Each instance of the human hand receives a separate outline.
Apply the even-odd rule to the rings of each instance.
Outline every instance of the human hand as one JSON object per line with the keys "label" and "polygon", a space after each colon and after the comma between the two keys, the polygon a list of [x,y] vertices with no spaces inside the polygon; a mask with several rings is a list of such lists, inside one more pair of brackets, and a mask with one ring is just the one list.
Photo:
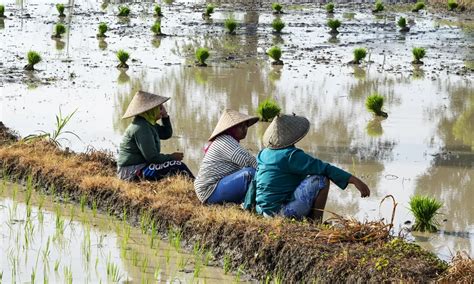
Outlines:
{"label": "human hand", "polygon": [[362,198],[370,196],[370,190],[366,184],[358,178],[354,176],[351,176],[350,180],[349,178],[349,183],[352,183],[358,189],[361,194],[361,196]]}
{"label": "human hand", "polygon": [[169,117],[169,116],[166,109],[164,105],[161,105],[161,112],[160,110],[161,116],[162,118],[166,118]]}
{"label": "human hand", "polygon": [[175,152],[171,154],[172,159],[175,160],[181,161],[183,159],[184,155],[182,152]]}

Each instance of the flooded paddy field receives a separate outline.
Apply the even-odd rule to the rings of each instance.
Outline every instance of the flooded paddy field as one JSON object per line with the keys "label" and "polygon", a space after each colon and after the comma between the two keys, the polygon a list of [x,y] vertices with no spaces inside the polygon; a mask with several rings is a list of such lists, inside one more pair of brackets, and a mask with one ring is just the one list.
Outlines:
{"label": "flooded paddy field", "polygon": [[[339,35],[331,37],[325,24],[328,18],[323,6],[316,3],[284,3],[285,13],[280,16],[287,25],[280,36],[273,34],[270,24],[274,18],[269,2],[219,3],[211,19],[205,20],[201,16],[205,2],[175,1],[161,4],[164,15],[161,19],[162,31],[169,36],[155,38],[149,28],[157,20],[153,15],[154,2],[130,3],[131,15],[127,20],[116,16],[119,4],[113,2],[75,1],[66,6],[66,18],[59,20],[54,4],[41,1],[10,1],[5,2],[7,18],[0,22],[1,56],[0,73],[1,99],[0,120],[23,136],[42,130],[53,131],[56,113],[77,111],[67,128],[77,134],[81,141],[72,136],[62,144],[76,151],[85,151],[89,145],[116,153],[122,134],[129,122],[120,119],[134,93],[140,88],[173,98],[167,104],[174,128],[174,138],[163,143],[164,152],[184,151],[186,162],[195,173],[203,155],[202,148],[224,108],[231,108],[254,114],[259,102],[271,96],[282,106],[283,112],[307,116],[312,124],[309,134],[297,145],[312,154],[347,169],[366,180],[373,193],[370,198],[362,200],[352,187],[343,192],[334,186],[329,196],[328,210],[362,219],[390,218],[391,206],[379,208],[379,202],[387,194],[393,195],[399,204],[395,218],[396,230],[401,230],[405,222],[414,220],[408,209],[408,199],[415,194],[430,195],[443,202],[440,232],[432,234],[414,234],[412,238],[447,261],[456,250],[465,250],[474,257],[474,208],[470,202],[474,196],[474,92],[472,67],[474,59],[474,26],[472,14],[439,13],[430,10],[412,14],[408,6],[397,5],[378,15],[371,14],[369,4],[336,6],[334,17],[342,21]],[[379,120],[365,110],[365,97],[376,91],[384,97],[388,119]],[[268,123],[260,123],[251,129],[243,144],[256,153],[262,148],[261,137]],[[28,50],[38,51],[44,57],[34,73],[23,71]],[[274,44],[282,46],[284,66],[273,66],[264,51]],[[206,68],[194,67],[194,51],[201,46],[209,48],[211,55]],[[365,47],[370,51],[367,60],[359,66],[348,65],[355,47]],[[130,52],[129,70],[118,70],[115,54],[120,48]],[[411,65],[413,47],[425,47],[427,52],[423,66]],[[235,35],[226,35],[223,22],[231,13],[240,24]],[[68,30],[61,40],[51,40],[54,25],[60,20]],[[395,22],[401,16],[406,17],[411,27],[410,33],[400,33]],[[96,36],[99,22],[108,23],[107,38],[99,40]]]}

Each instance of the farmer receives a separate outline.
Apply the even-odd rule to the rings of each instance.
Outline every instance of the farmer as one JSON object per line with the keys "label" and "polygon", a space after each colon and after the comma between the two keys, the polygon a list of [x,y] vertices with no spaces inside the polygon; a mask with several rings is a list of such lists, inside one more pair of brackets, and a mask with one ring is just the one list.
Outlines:
{"label": "farmer", "polygon": [[294,144],[301,140],[309,130],[310,124],[306,118],[293,115],[283,115],[275,118],[264,133],[263,140],[265,148],[257,155],[258,169],[256,176],[256,209],[257,213],[267,216],[281,215],[292,218],[301,219],[306,216],[317,222],[321,221],[329,190],[329,179],[339,187],[345,189],[350,182],[360,191],[362,197],[370,196],[370,191],[367,185],[358,178],[339,168],[306,154],[303,150],[296,148]]}
{"label": "farmer", "polygon": [[257,117],[249,116],[230,109],[226,109],[220,118],[204,150],[205,154],[196,179],[194,185],[197,196],[202,203],[208,204],[241,203],[245,196],[250,182],[254,176],[257,163],[255,157],[241,146],[239,142],[246,137],[248,127],[254,124],[258,121]]}
{"label": "farmer", "polygon": [[[123,180],[132,181],[142,179],[156,181],[168,176],[175,175],[183,175],[188,177],[194,179],[193,175],[186,165],[182,162],[183,156],[183,152],[175,152],[171,154],[164,154],[160,152],[161,140],[169,139],[172,135],[172,127],[168,113],[163,105],[169,98],[149,93],[142,91],[138,91],[133,98],[122,118],[134,117],[133,121],[127,128],[122,139],[119,150],[117,175]],[[162,125],[156,122],[161,119]]]}

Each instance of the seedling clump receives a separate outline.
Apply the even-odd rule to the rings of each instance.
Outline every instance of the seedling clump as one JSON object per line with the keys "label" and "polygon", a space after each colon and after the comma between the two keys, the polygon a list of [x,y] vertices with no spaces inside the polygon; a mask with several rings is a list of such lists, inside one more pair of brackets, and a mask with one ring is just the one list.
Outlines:
{"label": "seedling clump", "polygon": [[119,10],[118,16],[127,17],[129,16],[130,12],[130,8],[129,8],[126,6],[121,6],[118,8]]}
{"label": "seedling clump", "polygon": [[417,2],[412,10],[412,12],[417,12],[425,8],[425,3],[423,2]]}
{"label": "seedling clump", "polygon": [[56,4],[56,8],[59,13],[59,17],[65,17],[66,15],[64,13],[65,8],[64,4]]}
{"label": "seedling clump", "polygon": [[97,37],[101,38],[106,37],[105,33],[107,32],[108,28],[106,23],[102,22],[101,22],[98,27],[98,32]]}
{"label": "seedling clump", "polygon": [[401,28],[400,31],[401,32],[408,32],[410,29],[407,25],[406,19],[404,17],[400,17],[400,18],[397,22],[398,26]]}
{"label": "seedling clump", "polygon": [[26,70],[35,70],[34,67],[35,64],[39,63],[42,59],[39,53],[38,53],[34,51],[30,51],[27,53],[27,57],[28,63],[24,68]]}
{"label": "seedling clump", "polygon": [[330,34],[337,34],[340,32],[337,29],[341,26],[341,22],[339,20],[335,19],[329,19],[327,22],[328,27],[332,28],[331,29]]}
{"label": "seedling clump", "polygon": [[276,33],[281,33],[282,29],[285,27],[285,23],[279,18],[275,18],[277,19],[274,19],[272,23],[272,27]]}
{"label": "seedling clump", "polygon": [[224,25],[226,29],[227,29],[229,34],[235,34],[235,29],[237,28],[237,24],[236,20],[232,17],[228,17],[224,22]]}
{"label": "seedling clump", "polygon": [[424,232],[425,231],[431,232],[435,232],[439,229],[437,228],[438,222],[433,218],[440,213],[437,211],[444,205],[435,199],[424,196],[415,195],[411,198],[409,202],[410,210],[413,214],[415,218],[415,223],[412,230]]}
{"label": "seedling clump", "polygon": [[151,28],[151,31],[156,35],[154,36],[159,36],[163,35],[161,31],[161,23],[159,22],[155,22]]}
{"label": "seedling clump", "polygon": [[57,24],[56,25],[54,31],[55,29],[55,31],[52,37],[55,38],[61,38],[61,35],[65,33],[66,32],[66,28],[63,24],[59,23]]}
{"label": "seedling clump", "polygon": [[334,12],[334,3],[330,2],[331,3],[326,4],[325,8],[327,12],[328,13],[333,14]]}
{"label": "seedling clump", "polygon": [[208,49],[203,47],[196,49],[196,51],[195,56],[197,60],[197,66],[199,66],[204,67],[208,65],[205,62],[209,56],[210,55]]}
{"label": "seedling clump", "polygon": [[283,65],[283,61],[281,60],[280,60],[282,53],[281,48],[277,46],[273,46],[267,50],[267,52],[268,56],[274,60],[272,63],[272,65]]}
{"label": "seedling clump", "polygon": [[157,5],[154,7],[154,10],[155,14],[153,14],[157,17],[159,17],[163,16],[161,8],[161,6]]}
{"label": "seedling clump", "polygon": [[457,4],[456,0],[448,0],[447,6],[448,4],[448,10],[450,11],[454,11],[458,6],[458,2]]}
{"label": "seedling clump", "polygon": [[211,4],[207,4],[206,8],[205,9],[205,13],[204,11],[203,16],[209,18],[214,13],[215,5]]}
{"label": "seedling clump", "polygon": [[384,10],[384,6],[382,1],[378,0],[375,3],[374,9],[375,10],[371,11],[375,13],[380,12]]}
{"label": "seedling clump", "polygon": [[121,49],[121,50],[118,51],[116,55],[117,55],[117,57],[120,62],[117,68],[129,68],[129,67],[126,63],[129,58],[129,53]]}
{"label": "seedling clump", "polygon": [[260,103],[257,109],[257,113],[260,118],[261,121],[269,121],[273,119],[276,116],[280,114],[281,110],[276,101],[270,98],[269,98]]}
{"label": "seedling clump", "polygon": [[383,96],[382,96],[377,93],[374,93],[366,98],[366,106],[369,111],[374,113],[375,115],[384,117],[388,117],[387,113],[382,111],[384,100]]}
{"label": "seedling clump", "polygon": [[6,18],[5,14],[4,16],[5,9],[4,5],[0,5],[0,18]]}
{"label": "seedling clump", "polygon": [[420,60],[426,55],[426,50],[424,48],[418,47],[416,47],[412,49],[412,51],[414,58],[413,64],[422,64],[424,63]]}
{"label": "seedling clump", "polygon": [[354,59],[348,63],[353,64],[360,64],[360,61],[365,58],[367,54],[367,50],[364,48],[357,48],[353,50]]}
{"label": "seedling clump", "polygon": [[282,14],[283,12],[282,10],[283,6],[279,3],[272,3],[272,7],[274,15],[275,14]]}

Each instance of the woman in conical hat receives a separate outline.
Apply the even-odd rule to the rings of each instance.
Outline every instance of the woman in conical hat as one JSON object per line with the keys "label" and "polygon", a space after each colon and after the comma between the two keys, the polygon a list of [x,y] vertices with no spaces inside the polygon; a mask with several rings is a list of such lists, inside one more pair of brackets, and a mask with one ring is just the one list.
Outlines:
{"label": "woman in conical hat", "polygon": [[296,148],[294,144],[301,140],[309,131],[310,124],[306,118],[294,115],[283,115],[275,118],[264,133],[263,140],[265,148],[257,155],[258,169],[256,176],[256,212],[266,216],[281,215],[298,219],[309,217],[318,222],[321,221],[329,190],[329,181],[334,182],[338,187],[345,189],[350,182],[360,191],[362,197],[370,196],[370,191],[367,185],[358,178],[339,168],[306,154],[303,150]]}
{"label": "woman in conical hat", "polygon": [[205,149],[205,154],[195,181],[194,185],[197,196],[202,203],[210,204],[235,203],[241,203],[245,196],[248,186],[254,175],[257,163],[255,157],[240,145],[238,142],[246,137],[248,127],[256,123],[259,119],[253,116],[249,116],[230,109],[225,109],[217,125],[209,138],[209,142]]}
{"label": "woman in conical hat", "polygon": [[[118,168],[117,174],[122,179],[130,181],[141,179],[152,180],[158,180],[167,176],[181,174],[193,179],[193,175],[186,165],[182,161],[183,157],[183,153],[179,152],[168,154],[161,153],[161,140],[169,139],[172,135],[172,127],[168,113],[163,105],[170,98],[149,93],[142,91],[138,91],[133,98],[128,107],[123,117],[124,118],[134,117],[132,123],[127,127],[120,145],[117,164]],[[162,125],[156,122],[161,119]]]}

